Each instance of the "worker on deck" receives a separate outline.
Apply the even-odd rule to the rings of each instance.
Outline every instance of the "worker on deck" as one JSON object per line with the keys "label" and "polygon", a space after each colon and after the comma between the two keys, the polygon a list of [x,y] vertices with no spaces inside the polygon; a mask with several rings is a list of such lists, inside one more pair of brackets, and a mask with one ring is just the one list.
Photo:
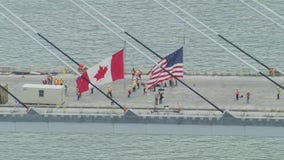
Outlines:
{"label": "worker on deck", "polygon": [[240,92],[238,88],[235,90],[236,101],[237,100],[239,100],[239,96]]}

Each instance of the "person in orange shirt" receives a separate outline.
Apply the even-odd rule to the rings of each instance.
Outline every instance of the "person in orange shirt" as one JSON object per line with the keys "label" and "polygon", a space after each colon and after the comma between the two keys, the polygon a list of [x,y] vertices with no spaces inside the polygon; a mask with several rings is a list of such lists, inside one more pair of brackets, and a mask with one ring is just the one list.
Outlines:
{"label": "person in orange shirt", "polygon": [[58,85],[59,83],[59,79],[57,78],[55,78],[54,83],[54,85]]}
{"label": "person in orange shirt", "polygon": [[142,71],[139,69],[137,72],[137,76],[141,81],[142,77],[141,79]]}
{"label": "person in orange shirt", "polygon": [[112,86],[109,85],[107,91],[107,95],[110,97],[112,97],[112,89],[113,91]]}

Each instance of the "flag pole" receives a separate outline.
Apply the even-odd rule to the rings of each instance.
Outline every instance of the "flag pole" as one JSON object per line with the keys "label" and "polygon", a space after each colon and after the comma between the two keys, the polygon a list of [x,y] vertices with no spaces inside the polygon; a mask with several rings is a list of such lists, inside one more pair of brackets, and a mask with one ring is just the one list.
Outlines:
{"label": "flag pole", "polygon": [[[214,108],[223,113],[224,111],[217,106],[202,95],[196,91],[191,87],[188,85],[183,81],[178,78],[174,75],[164,68],[160,66],[161,69],[166,72],[173,77],[182,84],[186,87],[192,91],[204,100],[214,107]],[[123,32],[126,34],[138,43],[140,44],[147,49],[152,53],[158,57],[162,60],[163,58],[157,53],[148,47],[143,43],[127,32]]]}
{"label": "flag pole", "polygon": [[[90,84],[95,88],[102,94],[116,104],[120,109],[124,110],[126,109],[115,100],[109,96],[100,89],[90,81],[86,78],[83,76],[80,77]],[[38,35],[48,43],[56,49],[61,53],[67,57],[79,66],[80,64],[77,62],[66,53],[59,48],[54,44],[51,42],[45,37],[42,34],[38,33],[36,34]]]}
{"label": "flag pole", "polygon": [[236,45],[224,37],[222,35],[218,34],[219,37],[225,41],[233,46],[246,55],[257,62],[258,63],[267,69],[270,70],[271,68],[266,65],[251,55]]}
{"label": "flag pole", "polygon": [[[220,36],[222,35],[218,33],[205,24],[199,20],[194,16],[188,12],[183,9],[173,2],[169,0],[166,1],[181,11],[188,16],[192,18],[200,24],[202,25],[209,30],[224,40],[228,43],[229,43],[235,47],[239,50],[244,53],[251,58],[262,65],[263,66],[269,70],[272,68],[265,65],[261,62],[250,55],[247,54],[249,53],[246,53],[241,49],[238,47],[234,46],[231,42],[226,39],[224,38],[226,37]],[[277,68],[277,72],[278,71],[282,74],[284,75],[282,71],[281,70]],[[245,1],[244,4],[246,4]],[[173,14],[172,11],[171,13]],[[256,0],[252,0],[254,1]]]}
{"label": "flag pole", "polygon": [[46,41],[48,43],[53,47],[59,51],[61,53],[69,59],[76,64],[77,64],[78,67],[80,64],[81,63],[79,63],[72,58],[67,54],[64,52],[59,48],[55,45],[49,41],[49,40],[39,33],[36,33],[36,34]]}
{"label": "flag pole", "polygon": [[[148,59],[157,65],[159,64],[157,63],[150,57],[143,52],[134,45],[121,36],[119,34],[109,27],[99,19],[94,16],[87,11],[75,2],[72,0],[68,0],[71,2],[85,13],[89,16],[97,21],[101,24],[107,29],[110,31],[119,38],[123,41],[124,41],[140,53]],[[81,0],[81,1],[87,5],[92,9],[96,11],[96,9],[95,9],[87,3],[86,2]],[[115,26],[117,27],[121,30],[123,31],[124,30],[119,27],[119,26]]]}
{"label": "flag pole", "polygon": [[[126,41],[124,41],[123,45],[124,43],[123,48],[125,54],[124,55],[126,54]],[[126,79],[124,79],[124,87],[123,85],[124,89],[123,87],[124,91],[126,88]],[[125,69],[124,67],[124,72],[122,73],[125,73]]]}
{"label": "flag pole", "polygon": [[40,33],[36,33],[36,34],[47,42],[61,53],[73,62],[78,66],[81,65],[76,61],[63,51],[55,45],[42,35]]}
{"label": "flag pole", "polygon": [[[24,33],[29,37],[39,44],[42,47],[54,56],[60,61],[63,63],[75,73],[78,74],[80,74],[74,69],[67,63],[63,60],[57,55],[48,48],[45,46],[29,33],[26,31],[12,20],[4,14],[5,13],[0,12],[2,15],[3,16],[12,24]],[[10,13],[12,15],[18,19],[20,21],[26,26],[31,29],[34,33],[37,33],[37,31],[35,30],[28,24],[16,15],[10,10],[4,6],[0,3],[0,6]]]}
{"label": "flag pole", "polygon": [[[24,33],[40,45],[44,48],[49,52],[52,54],[65,64],[66,66],[71,67],[59,57],[46,47],[36,39],[32,36],[26,31],[14,22],[8,17],[4,14],[5,13],[0,12],[3,17],[4,17],[11,23]],[[27,113],[32,114],[38,114],[35,110],[30,107],[27,106],[22,102],[15,96],[7,90],[0,85],[1,87],[2,88],[10,95],[14,98],[27,109]],[[10,13],[15,17],[18,18],[16,15],[7,8],[0,3],[0,6]],[[25,22],[20,19],[19,20],[21,21],[26,25],[28,26]],[[33,28],[32,29],[34,32]],[[76,69],[75,72],[76,74]],[[72,67],[71,68],[72,70]]]}
{"label": "flag pole", "polygon": [[[224,110],[223,110],[214,104],[206,98],[189,86],[181,80],[179,79],[164,68],[154,61],[148,56],[146,55],[136,47],[134,45],[127,41],[114,31],[110,28],[105,25],[104,23],[94,16],[80,6],[75,2],[72,0],[70,0],[70,1],[84,12],[91,17],[95,19],[100,23],[106,28],[112,32],[117,36],[123,40],[124,40],[134,48],[146,57],[157,65],[163,70],[168,73],[176,79],[182,84],[184,85],[200,97],[215,108],[219,111],[223,113],[224,113]],[[136,39],[138,43],[145,47],[147,49],[155,55],[161,59],[164,59],[160,55],[156,53],[148,47],[142,43],[139,43],[137,39],[132,36],[127,32],[125,31],[119,26],[101,13],[93,7],[88,4],[88,3],[83,0],[81,0],[83,3],[96,12],[105,19],[112,23],[114,25],[118,28],[123,32],[129,36],[134,38],[134,40]]]}
{"label": "flag pole", "polygon": [[[97,89],[105,96],[120,107],[119,108],[123,109],[122,110],[126,111],[126,108],[122,107],[119,103],[110,97],[93,84],[83,76],[82,76],[74,69],[59,57],[49,49],[40,42],[26,31],[21,27],[14,22],[4,14],[5,13],[0,12],[5,18],[19,29],[27,35],[41,46],[53,55],[62,62],[76,73],[76,74],[81,76],[82,78],[83,79],[89,83],[94,87]],[[0,3],[0,6],[3,8],[20,21],[26,26],[31,29],[34,33],[38,35],[45,40],[50,44],[52,44],[52,43],[45,38],[45,37],[38,33],[35,29],[20,18],[16,15],[10,10],[6,7]],[[67,54],[63,52],[63,51],[53,44],[53,45],[52,46],[54,47],[63,54],[64,53],[65,57]],[[67,56],[70,59],[72,59],[72,61],[78,65],[80,64],[73,59],[69,56]],[[20,103],[23,104],[25,103]]]}
{"label": "flag pole", "polygon": [[[279,87],[283,89],[284,89],[284,87],[282,86],[278,83],[274,81],[270,78],[257,69],[253,66],[238,56],[218,42],[203,32],[187,21],[186,20],[175,13],[167,7],[162,4],[156,0],[154,0],[156,3],[171,13],[184,22],[200,33],[204,36],[209,39],[213,42],[218,45],[225,50],[245,64],[267,79],[278,86]],[[178,6],[174,3],[169,0],[167,0],[169,3],[177,8],[181,11],[195,20],[214,33],[217,35],[220,35],[215,31],[210,28],[206,25],[190,14]],[[220,36],[218,37],[222,38]]]}
{"label": "flag pole", "polygon": [[184,22],[184,26],[183,37],[183,46],[185,46],[186,36],[186,24]]}

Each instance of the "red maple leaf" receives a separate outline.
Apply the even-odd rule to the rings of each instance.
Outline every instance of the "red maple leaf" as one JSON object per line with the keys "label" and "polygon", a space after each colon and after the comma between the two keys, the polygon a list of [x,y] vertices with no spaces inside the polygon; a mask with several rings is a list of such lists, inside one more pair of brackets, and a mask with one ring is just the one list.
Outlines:
{"label": "red maple leaf", "polygon": [[103,67],[104,66],[99,66],[99,70],[98,71],[95,75],[94,78],[96,78],[97,81],[105,77],[105,75],[108,69],[107,66]]}

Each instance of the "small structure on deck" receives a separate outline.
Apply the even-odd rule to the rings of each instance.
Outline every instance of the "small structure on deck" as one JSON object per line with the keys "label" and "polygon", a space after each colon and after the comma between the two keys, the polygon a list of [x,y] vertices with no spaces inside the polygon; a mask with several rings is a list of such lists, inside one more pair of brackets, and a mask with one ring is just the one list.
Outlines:
{"label": "small structure on deck", "polygon": [[32,104],[48,104],[52,105],[52,104],[56,105],[60,105],[65,103],[64,85],[52,85],[32,84],[25,84],[22,86],[23,90],[21,99],[23,103]]}
{"label": "small structure on deck", "polygon": [[2,88],[2,87],[5,88],[7,91],[8,89],[8,84],[6,83],[2,83],[4,84],[0,84],[2,86],[1,88],[0,86],[0,104],[6,104],[8,101],[8,93],[3,89]]}

